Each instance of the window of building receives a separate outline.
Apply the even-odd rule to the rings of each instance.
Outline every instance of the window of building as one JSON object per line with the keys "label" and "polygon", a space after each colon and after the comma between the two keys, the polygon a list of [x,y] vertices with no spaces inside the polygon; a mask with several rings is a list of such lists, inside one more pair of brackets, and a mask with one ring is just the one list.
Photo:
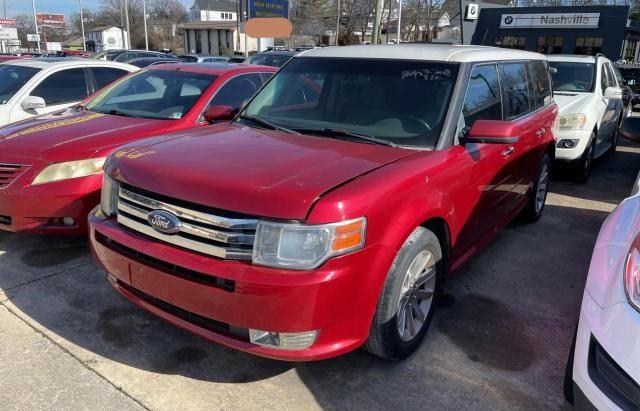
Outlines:
{"label": "window of building", "polygon": [[477,119],[494,120],[502,120],[502,104],[497,69],[495,65],[480,65],[473,68],[469,80],[462,112],[465,122],[465,126],[470,127]]}
{"label": "window of building", "polygon": [[594,55],[602,52],[603,38],[601,37],[576,37],[576,44],[574,50],[574,54],[589,55]]}
{"label": "window of building", "polygon": [[529,97],[527,72],[525,63],[510,63],[508,64],[500,64],[500,75],[501,79],[503,96],[508,110],[508,119],[513,119],[523,115],[531,111]]}
{"label": "window of building", "polygon": [[495,41],[495,45],[499,47],[517,49],[524,50],[525,48],[526,38],[518,36],[504,36],[500,37],[496,37]]}
{"label": "window of building", "polygon": [[634,39],[627,39],[625,42],[625,46],[623,54],[623,59],[629,61],[634,61],[635,59],[636,51],[638,43],[638,41]]}
{"label": "window of building", "polygon": [[558,54],[562,53],[562,49],[563,39],[562,37],[538,37],[537,52],[545,54]]}

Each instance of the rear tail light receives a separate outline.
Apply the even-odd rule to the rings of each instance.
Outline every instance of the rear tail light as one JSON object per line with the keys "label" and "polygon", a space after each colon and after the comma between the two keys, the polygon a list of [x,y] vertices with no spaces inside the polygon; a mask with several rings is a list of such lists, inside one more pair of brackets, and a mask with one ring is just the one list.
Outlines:
{"label": "rear tail light", "polygon": [[627,256],[625,267],[624,278],[625,288],[630,304],[640,312],[640,233],[634,240]]}

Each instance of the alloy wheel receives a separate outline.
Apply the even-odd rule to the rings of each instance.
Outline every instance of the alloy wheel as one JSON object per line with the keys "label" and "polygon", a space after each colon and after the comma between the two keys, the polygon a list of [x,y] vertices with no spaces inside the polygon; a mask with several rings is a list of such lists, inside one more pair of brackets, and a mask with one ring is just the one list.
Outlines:
{"label": "alloy wheel", "polygon": [[397,327],[401,340],[407,342],[412,340],[420,331],[423,327],[426,321],[432,305],[436,286],[436,260],[433,254],[427,250],[422,250],[413,260],[409,266],[405,274],[400,293],[399,308],[397,312]]}
{"label": "alloy wheel", "polygon": [[536,204],[535,202],[536,209],[536,213],[539,213],[542,209],[544,205],[546,198],[548,190],[549,176],[549,167],[547,163],[543,163],[538,182],[537,186],[536,199]]}

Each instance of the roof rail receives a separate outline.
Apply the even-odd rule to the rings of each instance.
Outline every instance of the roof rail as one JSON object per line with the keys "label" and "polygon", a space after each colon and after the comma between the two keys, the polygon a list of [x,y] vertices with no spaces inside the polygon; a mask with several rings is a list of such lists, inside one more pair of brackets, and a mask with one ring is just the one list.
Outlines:
{"label": "roof rail", "polygon": [[596,53],[594,57],[596,60],[596,62],[598,58],[601,57],[607,57],[602,53]]}

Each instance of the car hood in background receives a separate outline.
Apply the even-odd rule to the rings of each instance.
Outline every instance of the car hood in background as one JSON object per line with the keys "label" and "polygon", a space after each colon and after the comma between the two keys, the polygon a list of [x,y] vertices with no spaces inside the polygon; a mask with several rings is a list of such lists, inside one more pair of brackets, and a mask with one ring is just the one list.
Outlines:
{"label": "car hood in background", "polygon": [[558,105],[559,109],[559,114],[561,115],[573,113],[581,113],[591,98],[593,98],[593,93],[562,91],[554,91],[554,99]]}
{"label": "car hood in background", "polygon": [[134,143],[117,150],[107,166],[107,172],[127,184],[166,196],[210,207],[257,216],[290,219],[305,219],[313,203],[324,193],[359,176],[414,153],[412,150],[263,130],[236,125],[219,125],[210,128],[159,137]]}
{"label": "car hood in background", "polygon": [[5,154],[13,158],[31,158],[42,159],[48,162],[59,162],[79,159],[90,158],[101,151],[108,150],[142,137],[166,132],[168,126],[173,126],[173,120],[154,120],[102,114],[73,108],[51,114],[39,116],[0,128],[0,162]]}

